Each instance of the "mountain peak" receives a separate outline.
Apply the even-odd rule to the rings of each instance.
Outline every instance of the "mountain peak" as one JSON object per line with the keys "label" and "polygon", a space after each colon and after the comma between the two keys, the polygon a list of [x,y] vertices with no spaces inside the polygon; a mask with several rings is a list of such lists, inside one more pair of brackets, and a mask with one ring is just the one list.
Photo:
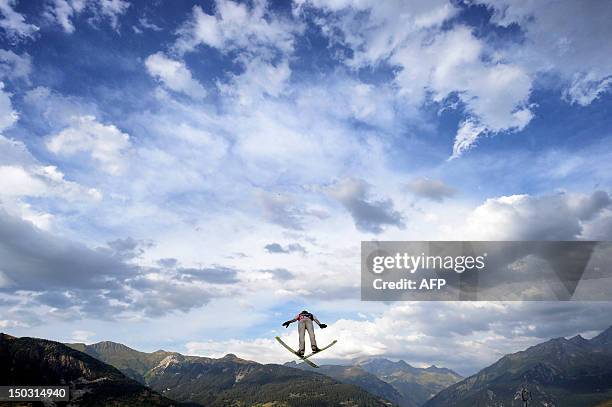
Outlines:
{"label": "mountain peak", "polygon": [[597,345],[612,345],[612,326],[611,326],[605,330],[595,337],[591,339],[590,343]]}
{"label": "mountain peak", "polygon": [[123,344],[115,342],[109,341],[100,341],[102,342],[95,343],[91,345],[90,346],[97,350],[126,350],[135,351],[135,350]]}
{"label": "mountain peak", "polygon": [[579,345],[587,344],[589,341],[584,338],[579,334],[569,339],[569,343],[570,342],[574,344]]}
{"label": "mountain peak", "polygon": [[403,360],[395,361],[382,357],[366,357],[362,358],[359,358],[353,361],[353,364],[357,365],[372,364],[382,365],[397,366],[407,367],[412,368],[413,366]]}
{"label": "mountain peak", "polygon": [[241,364],[249,364],[253,363],[252,361],[240,358],[239,357],[232,353],[228,353],[220,359],[220,360]]}
{"label": "mountain peak", "polygon": [[8,340],[12,340],[16,339],[16,338],[10,335],[3,333],[0,332],[0,338]]}

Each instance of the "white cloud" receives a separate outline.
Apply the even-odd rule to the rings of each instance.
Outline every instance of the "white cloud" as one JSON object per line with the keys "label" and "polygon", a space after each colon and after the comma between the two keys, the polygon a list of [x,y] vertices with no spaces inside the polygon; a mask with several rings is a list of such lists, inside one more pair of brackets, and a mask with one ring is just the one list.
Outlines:
{"label": "white cloud", "polygon": [[16,122],[19,116],[16,111],[14,111],[12,106],[11,99],[12,95],[4,91],[4,83],[0,82],[0,132],[1,132],[10,127]]}
{"label": "white cloud", "polygon": [[193,78],[191,73],[183,61],[174,60],[169,58],[161,52],[149,56],[145,61],[145,63],[148,73],[164,84],[164,86],[173,91],[185,94],[194,98],[202,98],[206,96],[206,90],[197,80]]}
{"label": "white cloud", "polygon": [[0,166],[0,185],[1,195],[10,196],[40,196],[46,193],[46,184],[32,174],[27,171],[22,167],[16,166]]}
{"label": "white cloud", "polygon": [[570,102],[582,105],[588,105],[600,95],[608,90],[611,84],[612,66],[612,26],[609,22],[612,18],[612,5],[608,2],[593,2],[585,3],[568,0],[562,1],[499,1],[478,0],[474,2],[484,4],[494,11],[492,22],[506,27],[514,23],[519,24],[526,39],[506,52],[508,58],[516,61],[533,72],[552,72],[560,75],[564,81],[565,95]]}
{"label": "white cloud", "polygon": [[94,332],[83,330],[76,330],[72,332],[71,341],[76,342],[81,342],[86,343],[91,341],[92,337],[96,337],[96,333]]}
{"label": "white cloud", "polygon": [[293,33],[300,29],[296,25],[282,20],[268,12],[266,0],[257,0],[250,6],[230,0],[216,0],[215,5],[215,15],[210,15],[205,13],[200,6],[194,6],[191,18],[178,31],[179,37],[175,44],[175,49],[182,53],[191,51],[199,45],[206,45],[225,52],[235,49],[243,49],[250,53],[265,55],[276,48],[287,54],[293,50]]}
{"label": "white cloud", "polygon": [[129,1],[123,0],[98,0],[97,2],[101,14],[107,17],[110,21],[111,26],[115,29],[119,28],[118,27],[118,17],[126,12],[130,5]]}
{"label": "white cloud", "polygon": [[14,53],[13,51],[0,49],[0,79],[6,78],[11,79],[21,79],[28,82],[32,67],[31,58],[27,53],[20,55]]}
{"label": "white cloud", "polygon": [[122,132],[114,125],[105,125],[97,121],[94,116],[81,116],[73,119],[73,125],[46,139],[46,147],[55,154],[69,156],[82,152],[88,154],[102,170],[112,175],[118,175],[123,172],[126,164],[125,157],[126,150],[130,147],[130,138],[128,134]]}
{"label": "white cloud", "polygon": [[298,10],[305,9],[309,5],[336,13],[319,19],[325,33],[334,40],[344,43],[352,49],[353,55],[343,61],[354,67],[377,66],[384,64],[398,68],[395,79],[405,103],[417,107],[431,100],[441,103],[454,94],[463,103],[467,116],[462,127],[458,129],[452,157],[457,157],[467,150],[486,132],[493,134],[509,131],[520,131],[531,121],[533,114],[527,104],[531,92],[532,80],[527,71],[519,65],[507,63],[492,55],[485,41],[476,37],[467,26],[456,25],[450,29],[442,30],[440,25],[456,14],[457,9],[446,1],[422,4],[415,2],[366,2],[353,3],[347,2],[305,1],[299,3]]}
{"label": "white cloud", "polygon": [[348,0],[299,0],[294,2],[296,15],[308,11],[309,6],[332,13],[318,20],[324,33],[333,40],[347,44],[354,52],[353,57],[347,62],[354,66],[360,66],[377,63],[386,59],[405,44],[406,40],[422,30],[430,30],[439,28],[442,23],[457,14],[458,9],[445,0],[437,0],[428,2],[395,0],[381,2],[374,0],[354,1]]}
{"label": "white cloud", "polygon": [[482,204],[473,210],[466,220],[465,228],[460,233],[474,240],[571,240],[581,238],[591,238],[584,233],[591,230],[605,210],[610,208],[612,202],[609,195],[602,191],[597,191],[590,195],[558,193],[553,195],[534,196],[526,195],[514,195],[488,199]]}
{"label": "white cloud", "polygon": [[71,201],[86,200],[98,201],[102,198],[101,194],[97,189],[84,187],[71,181],[66,180],[63,173],[54,166],[41,164],[29,151],[24,143],[4,137],[0,135],[0,197],[32,197],[55,196]]}
{"label": "white cloud", "polygon": [[[28,328],[28,325],[20,321],[16,320],[0,320],[0,328],[7,329],[12,329],[20,327]],[[2,283],[1,279],[0,281],[0,285]]]}
{"label": "white cloud", "polygon": [[282,95],[290,77],[291,72],[287,58],[293,53],[295,35],[303,29],[299,22],[286,20],[268,10],[267,0],[258,0],[249,5],[229,0],[219,0],[215,2],[214,15],[206,14],[200,6],[194,6],[192,16],[177,32],[179,36],[172,49],[180,54],[194,51],[199,45],[205,45],[216,49],[225,54],[236,51],[235,61],[245,69],[239,74],[230,74],[227,83],[219,82],[219,89],[227,95],[236,96],[242,105],[250,105],[256,102],[264,95],[274,97]]}
{"label": "white cloud", "polygon": [[287,59],[275,64],[270,63],[257,59],[253,59],[244,61],[245,71],[238,75],[232,75],[229,84],[220,84],[220,90],[225,93],[237,97],[240,104],[247,105],[251,105],[259,100],[264,96],[278,97],[282,95],[290,78],[291,71]]}
{"label": "white cloud", "polygon": [[[340,58],[351,67],[387,65],[398,68],[395,78],[406,103],[419,106],[431,99],[442,103],[450,96],[456,96],[464,107],[466,114],[457,132],[452,157],[456,158],[474,146],[478,139],[484,135],[523,130],[535,115],[529,101],[534,78],[542,72],[551,72],[562,77],[564,84],[564,97],[573,103],[587,105],[609,89],[612,82],[612,46],[608,40],[612,35],[609,22],[612,17],[612,6],[604,2],[587,6],[571,1],[553,2],[549,1],[501,2],[475,1],[484,4],[494,10],[493,23],[506,26],[516,22],[525,33],[526,40],[505,48],[497,46],[486,37],[477,38],[468,27],[456,23],[449,28],[441,29],[441,24],[456,15],[458,8],[446,1],[421,3],[417,2],[396,2],[303,0],[296,3],[296,12],[307,15],[311,8],[325,11],[324,15],[317,15],[315,19],[330,39],[348,46],[353,54]],[[601,47],[591,46],[595,40]]]}
{"label": "white cloud", "polygon": [[34,157],[23,143],[0,135],[0,210],[5,210],[13,215],[29,221],[41,229],[50,230],[55,216],[44,209],[38,209],[26,200],[30,198],[58,199],[66,202],[97,203],[103,198],[100,191],[94,188],[89,188],[65,179],[64,174],[54,166],[43,165]]}
{"label": "white cloud", "polygon": [[[609,324],[604,315],[611,307],[595,303],[585,306],[570,304],[503,302],[412,302],[391,305],[375,316],[365,320],[344,318],[333,321],[321,321],[328,323],[328,329],[315,331],[318,345],[326,344],[337,338],[339,344],[318,357],[324,364],[325,360],[347,362],[356,358],[373,357],[387,357],[393,359],[403,359],[412,364],[423,367],[433,364],[451,368],[463,374],[470,374],[492,363],[505,354],[518,351],[554,337],[565,336],[605,329]],[[269,363],[292,360],[292,356],[270,338],[257,338],[250,340],[231,339],[222,341],[190,342],[186,343],[187,353],[218,358],[230,352],[242,358]],[[277,333],[288,345],[296,347],[298,333],[291,327],[287,330],[271,332],[270,337]],[[602,313],[597,319],[583,318],[593,312]]]}
{"label": "white cloud", "polygon": [[33,113],[32,120],[40,120],[41,124],[52,129],[59,129],[70,126],[73,122],[75,117],[82,116],[99,116],[100,114],[97,105],[88,100],[79,97],[63,95],[46,87],[39,86],[25,92],[23,99],[27,107],[31,108]]}
{"label": "white cloud", "polygon": [[533,114],[527,104],[531,90],[532,79],[522,67],[497,61],[485,62],[485,44],[474,36],[468,27],[458,26],[451,30],[437,34],[427,45],[413,43],[397,50],[390,58],[391,63],[402,67],[396,78],[402,92],[413,103],[421,104],[429,91],[434,102],[442,102],[454,93],[465,106],[467,117],[457,131],[452,157],[457,157],[470,148],[480,136],[487,132],[491,134],[507,131],[520,131],[531,121]]}
{"label": "white cloud", "polygon": [[17,4],[18,0],[0,0],[0,26],[5,32],[8,38],[12,40],[18,40],[26,38],[32,38],[34,34],[40,29],[37,26],[27,23],[24,16],[16,11],[14,8]]}
{"label": "white cloud", "polygon": [[79,9],[76,8],[80,5],[84,6],[84,3],[75,2],[67,0],[53,0],[48,6],[45,16],[50,20],[58,23],[66,33],[74,33],[75,28],[72,22],[72,17],[78,12],[82,11],[82,7]]}
{"label": "white cloud", "polygon": [[91,11],[94,15],[91,21],[95,22],[107,19],[113,29],[117,30],[119,26],[119,17],[125,13],[131,4],[125,0],[53,0],[48,4],[44,15],[47,19],[60,25],[65,32],[70,34],[74,32],[75,28],[73,20],[76,16],[87,10]]}
{"label": "white cloud", "polygon": [[450,158],[451,159],[458,158],[466,151],[474,147],[478,138],[486,132],[486,127],[469,118],[461,122],[457,131],[453,147],[453,153]]}

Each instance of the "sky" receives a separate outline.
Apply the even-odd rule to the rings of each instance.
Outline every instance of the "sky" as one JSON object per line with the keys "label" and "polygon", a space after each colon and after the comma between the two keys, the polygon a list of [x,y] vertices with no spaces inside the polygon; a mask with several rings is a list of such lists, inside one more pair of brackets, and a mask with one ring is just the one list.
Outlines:
{"label": "sky", "polygon": [[14,335],[83,342],[113,340],[146,352],[161,349],[215,357],[229,353],[265,363],[284,363],[292,357],[272,339],[279,334],[291,344],[297,343],[295,328],[283,329],[280,324],[306,308],[330,327],[317,333],[320,344],[338,338],[339,344],[326,352],[327,360],[342,364],[361,357],[401,358],[416,366],[446,366],[468,375],[510,353],[554,337],[582,334],[588,337],[612,325],[610,302],[360,302],[360,241],[365,240],[612,240],[612,113],[612,3],[601,1],[412,1],[336,0],[250,1],[0,0],[0,330]]}

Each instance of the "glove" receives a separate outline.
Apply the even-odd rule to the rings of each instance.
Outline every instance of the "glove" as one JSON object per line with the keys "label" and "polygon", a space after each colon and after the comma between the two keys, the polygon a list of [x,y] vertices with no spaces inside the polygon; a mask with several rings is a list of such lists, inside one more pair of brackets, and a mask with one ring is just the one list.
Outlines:
{"label": "glove", "polygon": [[320,328],[323,329],[327,327],[327,325],[325,324],[320,324]]}
{"label": "glove", "polygon": [[286,328],[288,328],[290,324],[290,322],[288,321],[285,322],[281,325],[284,326]]}

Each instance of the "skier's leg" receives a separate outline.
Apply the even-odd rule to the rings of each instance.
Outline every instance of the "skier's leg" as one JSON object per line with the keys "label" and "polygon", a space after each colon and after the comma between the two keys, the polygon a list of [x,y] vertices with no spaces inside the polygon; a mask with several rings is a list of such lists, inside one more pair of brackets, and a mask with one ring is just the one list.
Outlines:
{"label": "skier's leg", "polygon": [[302,354],[303,356],[305,349],[305,321],[303,320],[298,322],[299,343],[299,348],[298,353]]}
{"label": "skier's leg", "polygon": [[307,319],[306,321],[305,319],[305,326],[307,331],[308,331],[311,347],[313,351],[318,350],[318,349],[315,336],[313,324],[311,320]]}

